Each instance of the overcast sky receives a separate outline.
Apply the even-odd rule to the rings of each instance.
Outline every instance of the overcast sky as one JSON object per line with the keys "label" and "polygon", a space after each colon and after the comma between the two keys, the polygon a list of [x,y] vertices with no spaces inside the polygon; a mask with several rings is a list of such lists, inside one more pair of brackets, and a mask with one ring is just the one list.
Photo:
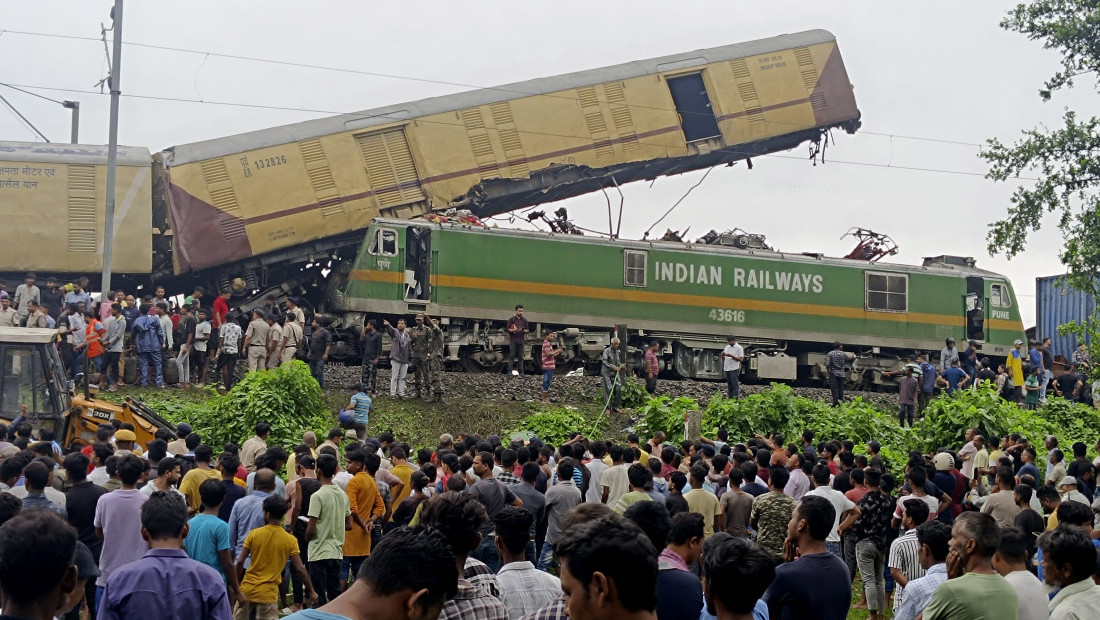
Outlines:
{"label": "overcast sky", "polygon": [[[1042,104],[1036,92],[1057,67],[1057,55],[997,26],[1013,2],[692,2],[621,1],[532,3],[511,1],[366,3],[361,1],[290,2],[190,0],[186,2],[129,2],[126,6],[123,41],[123,61],[121,118],[119,143],[160,150],[168,146],[422,98],[817,28],[836,34],[863,117],[863,129],[853,136],[838,132],[822,166],[806,162],[804,148],[755,160],[751,172],[744,165],[716,169],[652,233],[690,229],[688,236],[736,227],[763,234],[776,249],[845,255],[855,243],[840,236],[856,225],[891,235],[902,249],[894,262],[919,264],[922,257],[943,254],[975,256],[979,266],[1008,275],[1016,288],[1026,326],[1034,323],[1034,279],[1063,272],[1057,257],[1061,239],[1052,221],[1029,241],[1029,251],[1011,261],[986,253],[986,225],[1004,214],[1014,185],[986,181],[977,146],[992,136],[1010,140],[1037,123],[1057,125],[1065,107],[1087,111],[1097,104],[1090,84]],[[81,142],[107,143],[109,98],[92,87],[108,72],[102,42],[41,36],[45,34],[98,38],[113,3],[106,0],[9,1],[0,37],[0,56],[6,59],[0,79],[54,99],[81,101]],[[623,237],[639,237],[703,175],[702,171],[624,187]],[[56,104],[0,86],[1,93],[52,141],[68,141],[69,111]],[[585,227],[607,230],[607,201],[598,194],[565,201],[573,217]],[[153,48],[149,45],[339,68],[385,76],[290,66]],[[30,141],[35,135],[6,110],[0,108],[0,139]],[[295,109],[218,105],[213,102]],[[165,101],[174,98],[208,103]]]}

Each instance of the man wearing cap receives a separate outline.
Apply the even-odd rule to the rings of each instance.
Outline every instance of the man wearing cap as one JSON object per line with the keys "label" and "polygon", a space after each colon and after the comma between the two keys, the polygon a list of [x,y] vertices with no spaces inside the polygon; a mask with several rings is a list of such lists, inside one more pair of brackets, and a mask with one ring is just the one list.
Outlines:
{"label": "man wearing cap", "polygon": [[244,346],[249,372],[263,369],[265,365],[268,337],[270,329],[265,319],[265,314],[262,309],[257,308],[252,311],[252,319],[247,328],[244,338]]}
{"label": "man wearing cap", "polygon": [[942,372],[948,369],[952,366],[952,361],[959,361],[959,354],[956,346],[956,342],[954,338],[948,337],[945,342],[945,347],[941,350],[940,357],[940,366],[939,370]]}
{"label": "man wearing cap", "polygon": [[427,322],[427,314],[422,312],[415,315],[415,326],[409,330],[411,341],[411,349],[415,366],[416,386],[416,398],[420,399],[424,395],[430,395],[429,386],[431,340],[433,335],[432,329]]}
{"label": "man wearing cap", "polygon": [[301,342],[304,335],[302,327],[295,319],[293,314],[288,314],[283,316],[282,331],[282,339],[278,349],[278,356],[280,364],[293,360],[298,351]]}
{"label": "man wearing cap", "polygon": [[1091,507],[1091,504],[1084,494],[1077,490],[1077,483],[1076,478],[1067,475],[1060,480],[1056,487],[1059,492],[1060,496],[1062,502],[1075,501]]}
{"label": "man wearing cap", "polygon": [[135,431],[126,429],[118,429],[114,435],[116,447],[115,455],[121,457],[122,455],[135,453],[135,446],[137,439]]}
{"label": "man wearing cap", "polygon": [[724,372],[728,388],[728,398],[736,398],[740,397],[739,376],[742,362],[744,358],[744,352],[742,347],[737,342],[736,336],[731,335],[727,337],[727,345],[723,350],[721,354]]}
{"label": "man wearing cap", "polygon": [[39,303],[41,300],[41,291],[36,285],[36,276],[33,272],[26,274],[25,283],[19,285],[16,289],[13,302],[21,321],[25,320],[30,311],[29,302]]}
{"label": "man wearing cap", "polygon": [[1024,341],[1017,338],[1014,342],[1014,347],[1009,353],[1006,359],[1006,366],[1009,372],[1010,378],[1014,385],[1013,392],[1011,400],[1019,404],[1023,401],[1023,387],[1025,379],[1022,364],[1023,357],[1022,348]]}
{"label": "man wearing cap", "polygon": [[305,315],[303,310],[298,304],[298,299],[294,297],[289,297],[286,301],[288,321],[296,323],[300,329],[304,329],[305,323]]}

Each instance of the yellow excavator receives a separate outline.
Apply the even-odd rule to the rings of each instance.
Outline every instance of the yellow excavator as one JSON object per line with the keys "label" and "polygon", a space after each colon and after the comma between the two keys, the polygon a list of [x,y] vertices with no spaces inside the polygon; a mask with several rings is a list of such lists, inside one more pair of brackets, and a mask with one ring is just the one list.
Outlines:
{"label": "yellow excavator", "polygon": [[51,329],[0,327],[0,417],[7,424],[21,417],[35,428],[48,428],[54,431],[56,440],[65,447],[78,446],[93,442],[97,426],[115,419],[134,426],[138,444],[143,446],[153,439],[158,430],[165,429],[175,437],[175,427],[146,405],[127,396],[122,405],[95,398],[87,381],[82,381],[82,389],[72,388],[68,371],[62,361],[56,346],[58,331]]}

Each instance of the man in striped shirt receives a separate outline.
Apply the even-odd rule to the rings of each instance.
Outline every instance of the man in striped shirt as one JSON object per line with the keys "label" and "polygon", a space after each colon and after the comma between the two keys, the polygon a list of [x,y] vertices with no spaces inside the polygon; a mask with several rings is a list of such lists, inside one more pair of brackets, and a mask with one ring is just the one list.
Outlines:
{"label": "man in striped shirt", "polygon": [[562,353],[562,349],[554,347],[552,340],[554,336],[554,332],[549,330],[544,333],[544,340],[542,344],[541,355],[541,359],[543,372],[542,391],[541,402],[548,403],[548,393],[551,382],[556,366],[556,356]]}
{"label": "man in striped shirt", "polygon": [[657,355],[657,351],[661,345],[656,341],[651,342],[644,355],[646,370],[646,379],[645,388],[650,395],[655,394],[656,390],[657,376],[660,370]]}
{"label": "man in striped shirt", "polygon": [[918,499],[906,499],[903,503],[903,513],[902,524],[907,531],[891,543],[887,565],[894,580],[897,585],[893,608],[896,614],[904,600],[909,582],[925,576],[926,572],[919,559],[919,544],[916,528],[926,522],[930,516],[929,505]]}

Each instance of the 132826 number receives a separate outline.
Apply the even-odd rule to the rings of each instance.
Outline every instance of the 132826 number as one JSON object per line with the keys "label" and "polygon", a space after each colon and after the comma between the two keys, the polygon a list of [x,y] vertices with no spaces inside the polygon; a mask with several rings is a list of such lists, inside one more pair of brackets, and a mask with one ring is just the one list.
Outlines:
{"label": "132826 number", "polygon": [[710,310],[708,315],[710,319],[717,322],[734,323],[743,323],[745,319],[745,312],[742,310],[735,310],[718,308],[714,308]]}
{"label": "132826 number", "polygon": [[256,168],[268,168],[280,165],[287,164],[286,156],[275,156],[273,157],[269,157],[257,159],[253,162]]}

